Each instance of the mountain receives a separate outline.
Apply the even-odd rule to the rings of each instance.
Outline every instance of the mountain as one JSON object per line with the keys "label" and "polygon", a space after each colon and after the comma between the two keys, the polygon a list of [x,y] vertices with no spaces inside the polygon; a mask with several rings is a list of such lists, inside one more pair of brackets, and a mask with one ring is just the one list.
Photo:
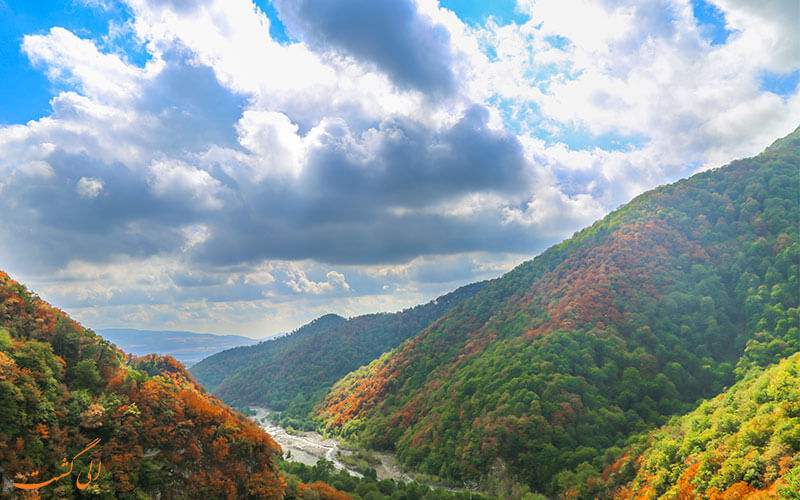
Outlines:
{"label": "mountain", "polygon": [[[368,314],[347,320],[335,315],[325,316],[287,336],[250,347],[244,347],[222,352],[198,363],[190,370],[197,380],[229,404],[242,406],[257,405],[284,412],[281,418],[284,424],[296,427],[310,427],[307,417],[314,405],[339,378],[378,357],[426,327],[462,301],[472,296],[485,286],[486,281],[463,287],[425,304],[396,313]],[[220,374],[226,374],[221,381]]]}
{"label": "mountain", "polygon": [[[279,446],[256,425],[209,395],[174,358],[157,356],[131,357],[49,305],[0,271],[0,494],[5,498],[88,498],[283,498],[284,484],[273,459],[281,453]],[[30,492],[14,484],[41,485]]]}
{"label": "mountain", "polygon": [[214,391],[226,378],[232,376],[240,370],[267,359],[280,357],[288,350],[308,339],[336,325],[346,322],[346,319],[334,314],[328,314],[314,320],[287,335],[271,338],[252,346],[229,349],[208,357],[192,367],[191,372],[201,384],[210,391]]}
{"label": "mountain", "polygon": [[454,481],[484,481],[502,475],[548,494],[585,490],[586,482],[616,461],[634,436],[664,424],[670,416],[691,412],[702,398],[713,397],[747,373],[800,351],[798,328],[800,184],[800,128],[759,155],[644,193],[611,214],[491,283],[402,345],[337,382],[314,413],[328,432],[346,436],[376,448],[393,450],[405,466]]}
{"label": "mountain", "polygon": [[800,354],[796,354],[769,368],[754,370],[728,390],[648,436],[641,448],[623,456],[603,472],[603,478],[625,483],[613,490],[613,498],[681,498],[738,499],[751,497],[764,498],[796,498],[800,489],[800,461],[797,454],[800,449]]}
{"label": "mountain", "polygon": [[160,331],[117,328],[98,329],[97,333],[113,343],[123,351],[139,356],[154,353],[172,356],[186,367],[190,366],[209,356],[221,351],[240,346],[256,344],[258,340],[236,335],[218,335],[180,331]]}

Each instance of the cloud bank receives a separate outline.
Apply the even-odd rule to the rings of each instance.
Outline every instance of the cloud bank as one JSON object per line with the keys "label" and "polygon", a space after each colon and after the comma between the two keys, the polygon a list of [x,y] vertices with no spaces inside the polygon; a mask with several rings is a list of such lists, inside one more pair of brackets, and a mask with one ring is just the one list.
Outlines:
{"label": "cloud bank", "polygon": [[[107,33],[88,37],[57,26],[24,36],[19,51],[57,87],[48,116],[0,128],[0,253],[6,268],[93,327],[121,326],[120,319],[135,326],[257,334],[277,333],[328,311],[354,314],[405,307],[470,281],[497,275],[598,218],[643,190],[763,149],[771,140],[792,130],[800,113],[800,37],[790,21],[797,2],[752,3],[669,0],[634,2],[519,0],[517,7],[528,22],[468,24],[433,0],[275,2],[276,11],[291,37],[288,41],[271,38],[272,19],[247,0],[130,0],[120,5],[130,14],[123,27],[111,22]],[[145,61],[133,62],[130,46],[147,54]]]}

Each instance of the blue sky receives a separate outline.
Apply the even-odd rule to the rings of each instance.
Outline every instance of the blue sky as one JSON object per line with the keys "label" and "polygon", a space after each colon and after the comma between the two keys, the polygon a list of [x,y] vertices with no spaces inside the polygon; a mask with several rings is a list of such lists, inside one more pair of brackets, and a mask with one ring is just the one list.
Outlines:
{"label": "blue sky", "polygon": [[120,8],[115,12],[107,12],[99,9],[87,7],[71,0],[34,2],[19,0],[4,0],[0,5],[0,55],[2,59],[2,69],[5,76],[0,97],[0,123],[22,123],[45,116],[50,112],[49,100],[60,91],[70,87],[49,81],[42,71],[32,67],[30,60],[20,50],[24,35],[44,33],[54,26],[65,27],[81,37],[99,39],[108,33],[109,22],[118,22],[125,17],[124,9]]}
{"label": "blue sky", "polygon": [[712,3],[707,2],[703,0],[693,0],[691,4],[693,15],[697,20],[697,24],[704,38],[712,45],[724,44],[732,33],[726,26],[724,11]]}
{"label": "blue sky", "polygon": [[452,11],[462,20],[466,23],[479,26],[484,25],[491,18],[496,23],[500,25],[506,25],[512,23],[522,24],[528,20],[529,17],[520,12],[517,8],[515,0],[497,0],[490,2],[478,0],[447,0],[440,2],[440,6]]}
{"label": "blue sky", "polygon": [[290,330],[328,311],[348,315],[405,308],[472,281],[498,276],[645,190],[758,151],[796,127],[800,113],[800,39],[791,20],[800,16],[796,0],[760,4],[735,0],[558,1],[314,0],[75,0],[36,2],[0,0],[0,193],[5,218],[0,223],[0,259],[4,269],[92,328],[129,327],[206,331],[261,336]]}

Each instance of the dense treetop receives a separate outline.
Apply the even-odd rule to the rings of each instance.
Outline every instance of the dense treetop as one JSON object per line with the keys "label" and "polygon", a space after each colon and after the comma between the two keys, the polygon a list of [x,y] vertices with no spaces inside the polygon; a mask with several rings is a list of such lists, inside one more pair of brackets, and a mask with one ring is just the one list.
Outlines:
{"label": "dense treetop", "polygon": [[[800,373],[800,354],[796,354],[769,368],[753,370],[731,388],[684,416],[677,418],[645,439],[643,446],[637,446],[604,471],[603,478],[611,483],[628,482],[612,491],[615,498],[707,498],[714,500],[754,497],[769,498],[796,498],[800,489]],[[600,480],[588,485],[609,487]]]}

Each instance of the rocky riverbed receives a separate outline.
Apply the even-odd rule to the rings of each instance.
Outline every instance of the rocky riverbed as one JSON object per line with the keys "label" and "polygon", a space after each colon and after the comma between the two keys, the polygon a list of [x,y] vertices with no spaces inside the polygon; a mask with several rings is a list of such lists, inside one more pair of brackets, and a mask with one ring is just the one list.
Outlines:
{"label": "rocky riverbed", "polygon": [[[341,456],[353,454],[351,450],[342,447],[336,439],[326,438],[315,432],[300,432],[291,434],[284,428],[271,422],[268,417],[271,411],[265,408],[251,407],[256,415],[249,417],[271,435],[274,440],[281,446],[285,457],[290,454],[288,460],[300,462],[312,466],[321,458],[331,461],[338,470],[345,470],[356,477],[362,477],[361,473],[348,466],[340,460]],[[387,453],[372,452],[379,462],[371,466],[376,470],[378,479],[393,479],[397,481],[408,482],[413,480],[407,474],[403,473],[393,456]]]}

